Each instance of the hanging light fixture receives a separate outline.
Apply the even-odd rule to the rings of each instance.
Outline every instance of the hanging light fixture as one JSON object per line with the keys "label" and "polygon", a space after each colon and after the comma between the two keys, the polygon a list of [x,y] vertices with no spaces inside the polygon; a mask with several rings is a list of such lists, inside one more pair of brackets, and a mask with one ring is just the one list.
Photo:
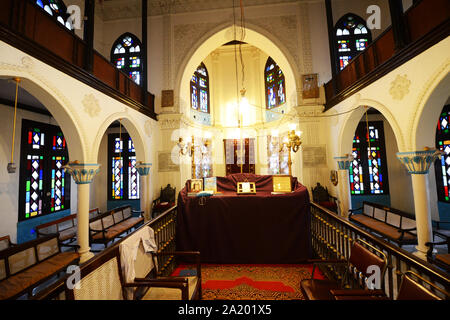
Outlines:
{"label": "hanging light fixture", "polygon": [[14,153],[15,135],[16,121],[17,113],[18,93],[18,89],[21,79],[17,77],[13,79],[16,83],[15,103],[14,112],[13,128],[12,137],[12,146],[10,163],[8,163],[7,168],[8,173],[12,174],[16,172],[16,165],[14,162]]}
{"label": "hanging light fixture", "polygon": [[373,160],[371,147],[370,140],[369,128],[368,119],[368,114],[367,112],[368,106],[365,106],[365,113],[366,123],[367,137],[369,153],[368,155],[368,159],[371,161]]}
{"label": "hanging light fixture", "polygon": [[122,141],[122,130],[121,119],[117,120],[119,121],[119,159],[120,157],[119,168],[121,169],[123,166],[122,151],[124,144]]}

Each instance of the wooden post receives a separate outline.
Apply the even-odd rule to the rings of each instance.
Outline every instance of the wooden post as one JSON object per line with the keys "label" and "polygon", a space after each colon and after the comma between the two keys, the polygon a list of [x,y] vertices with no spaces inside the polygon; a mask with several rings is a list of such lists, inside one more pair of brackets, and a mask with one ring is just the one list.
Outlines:
{"label": "wooden post", "polygon": [[403,6],[402,1],[394,0],[389,0],[389,6],[390,10],[391,22],[393,33],[395,45],[395,51],[399,50],[405,47],[409,42],[409,33],[405,21],[403,13]]}
{"label": "wooden post", "polygon": [[328,37],[329,43],[330,63],[331,67],[332,79],[333,94],[336,95],[338,91],[336,80],[336,77],[338,72],[338,68],[336,60],[335,44],[334,25],[332,11],[332,7],[331,0],[325,0],[326,10],[327,21]]}
{"label": "wooden post", "polygon": [[94,27],[95,5],[95,0],[85,0],[85,14],[84,33],[83,38],[87,45],[86,50],[84,65],[85,70],[92,73],[93,69],[93,61],[94,39]]}

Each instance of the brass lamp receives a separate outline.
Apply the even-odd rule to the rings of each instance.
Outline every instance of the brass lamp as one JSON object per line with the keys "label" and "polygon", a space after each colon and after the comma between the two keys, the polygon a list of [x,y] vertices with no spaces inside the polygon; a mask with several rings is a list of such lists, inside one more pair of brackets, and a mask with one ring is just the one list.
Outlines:
{"label": "brass lamp", "polygon": [[286,147],[288,150],[288,161],[289,175],[293,176],[292,175],[292,167],[291,150],[295,153],[298,151],[301,144],[302,143],[300,137],[301,132],[297,132],[293,129],[289,131],[288,136],[284,139],[280,148],[280,152]]}

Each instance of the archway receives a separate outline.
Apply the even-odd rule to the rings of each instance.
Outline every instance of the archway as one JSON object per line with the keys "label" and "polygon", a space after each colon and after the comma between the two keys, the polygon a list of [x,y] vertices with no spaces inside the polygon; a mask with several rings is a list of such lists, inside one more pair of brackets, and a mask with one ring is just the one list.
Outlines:
{"label": "archway", "polygon": [[[192,74],[200,63],[213,51],[224,44],[233,40],[233,25],[226,24],[218,27],[213,30],[197,42],[185,58],[182,64],[182,73],[176,78],[176,87],[179,100],[179,109],[181,113],[188,114],[190,106],[190,90],[189,85]],[[286,93],[288,106],[287,113],[289,113],[290,108],[297,105],[297,82],[298,76],[297,72],[298,68],[292,57],[288,54],[288,50],[278,41],[273,36],[257,27],[247,24],[245,38],[243,41],[254,46],[263,51],[274,59],[283,71],[286,79]]]}

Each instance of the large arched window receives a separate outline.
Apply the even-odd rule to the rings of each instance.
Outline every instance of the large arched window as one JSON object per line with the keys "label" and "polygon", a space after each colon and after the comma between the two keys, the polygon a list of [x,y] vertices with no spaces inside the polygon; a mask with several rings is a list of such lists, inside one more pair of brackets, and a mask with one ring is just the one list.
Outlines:
{"label": "large arched window", "polygon": [[445,105],[440,115],[437,126],[436,135],[436,148],[444,152],[440,160],[436,160],[435,165],[435,171],[438,195],[438,200],[444,202],[450,203],[449,186],[450,188],[450,105]]}
{"label": "large arched window", "polygon": [[335,27],[336,42],[337,62],[341,71],[349,63],[351,59],[367,48],[368,44],[372,42],[371,32],[367,27],[363,19],[356,15],[349,13],[342,17],[337,23]]}
{"label": "large arched window", "polygon": [[191,108],[198,111],[208,113],[210,112],[209,82],[209,77],[207,69],[203,62],[198,66],[198,67],[192,76],[190,83],[191,103]]}
{"label": "large arched window", "polygon": [[116,40],[113,45],[111,51],[111,60],[116,66],[119,69],[126,73],[133,81],[139,85],[142,83],[143,67],[141,61],[141,49],[142,45],[137,37],[130,33],[125,33]]}
{"label": "large arched window", "polygon": [[286,102],[285,83],[285,78],[283,73],[279,66],[275,62],[270,56],[266,63],[264,72],[266,99],[266,108],[271,109],[280,106]]}
{"label": "large arched window", "polygon": [[54,18],[68,29],[73,30],[72,22],[70,20],[70,14],[67,13],[67,8],[62,0],[36,0],[36,4],[44,10],[50,15],[54,17]]}

